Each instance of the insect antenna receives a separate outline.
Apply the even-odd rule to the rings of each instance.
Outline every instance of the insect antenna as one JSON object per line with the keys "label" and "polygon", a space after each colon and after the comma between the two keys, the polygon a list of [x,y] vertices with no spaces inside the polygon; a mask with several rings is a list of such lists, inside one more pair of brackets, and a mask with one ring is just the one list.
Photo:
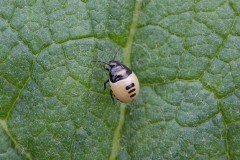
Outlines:
{"label": "insect antenna", "polygon": [[96,63],[101,63],[105,64],[109,66],[109,64],[105,62],[97,60],[92,60],[94,61],[90,61]]}
{"label": "insect antenna", "polygon": [[114,61],[116,58],[116,57],[118,54],[120,50],[120,47],[116,49],[116,52],[113,59]]}

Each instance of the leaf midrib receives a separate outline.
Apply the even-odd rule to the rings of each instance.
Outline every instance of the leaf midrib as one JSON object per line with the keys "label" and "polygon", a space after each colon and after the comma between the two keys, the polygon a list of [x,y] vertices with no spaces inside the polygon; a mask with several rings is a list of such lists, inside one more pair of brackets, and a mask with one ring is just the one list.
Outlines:
{"label": "leaf midrib", "polygon": [[[133,41],[134,36],[137,30],[137,25],[142,3],[142,0],[137,0],[136,2],[135,0],[133,15],[132,22],[131,24],[129,33],[128,38],[126,44],[124,49],[123,47],[123,63],[129,67],[130,69],[131,67],[131,53]],[[120,108],[120,112],[119,116],[118,125],[115,130],[114,133],[112,143],[112,149],[111,154],[109,158],[109,160],[115,160],[118,154],[118,152],[120,148],[120,141],[121,133],[120,133],[124,124],[125,120],[126,104],[122,103],[121,102]]]}

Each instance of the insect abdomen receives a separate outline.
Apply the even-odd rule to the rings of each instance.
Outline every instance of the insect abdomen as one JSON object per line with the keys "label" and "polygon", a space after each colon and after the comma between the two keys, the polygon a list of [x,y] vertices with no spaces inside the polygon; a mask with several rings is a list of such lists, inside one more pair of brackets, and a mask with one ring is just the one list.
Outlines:
{"label": "insect abdomen", "polygon": [[133,73],[126,78],[122,80],[118,81],[114,83],[110,82],[111,89],[115,97],[120,101],[124,103],[127,103],[133,100],[138,95],[139,91],[139,83],[137,78],[135,74]]}

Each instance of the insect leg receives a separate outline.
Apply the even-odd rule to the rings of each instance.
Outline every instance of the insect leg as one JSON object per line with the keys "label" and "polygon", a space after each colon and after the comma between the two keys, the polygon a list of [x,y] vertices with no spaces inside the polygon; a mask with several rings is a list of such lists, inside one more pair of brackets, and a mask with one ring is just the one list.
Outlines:
{"label": "insect leg", "polygon": [[109,79],[107,79],[104,83],[104,91],[106,89],[106,85],[109,81]]}
{"label": "insect leg", "polygon": [[109,68],[108,68],[104,66],[104,69],[108,71],[109,73]]}
{"label": "insect leg", "polygon": [[110,94],[113,104],[115,104],[115,102],[113,96],[111,88],[110,90]]}

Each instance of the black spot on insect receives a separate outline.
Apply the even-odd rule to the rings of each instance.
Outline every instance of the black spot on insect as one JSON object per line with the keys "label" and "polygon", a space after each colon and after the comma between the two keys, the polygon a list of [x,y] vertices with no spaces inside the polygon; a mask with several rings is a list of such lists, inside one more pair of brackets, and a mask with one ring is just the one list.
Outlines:
{"label": "black spot on insect", "polygon": [[135,86],[135,84],[133,83],[129,84],[131,85],[126,86],[126,90],[128,90]]}
{"label": "black spot on insect", "polygon": [[129,94],[135,91],[136,89],[135,88],[133,89],[128,92]]}
{"label": "black spot on insect", "polygon": [[115,81],[118,81],[123,79],[123,76],[121,75],[117,75],[115,79]]}
{"label": "black spot on insect", "polygon": [[131,95],[129,96],[132,97],[133,97],[137,94],[135,93]]}

